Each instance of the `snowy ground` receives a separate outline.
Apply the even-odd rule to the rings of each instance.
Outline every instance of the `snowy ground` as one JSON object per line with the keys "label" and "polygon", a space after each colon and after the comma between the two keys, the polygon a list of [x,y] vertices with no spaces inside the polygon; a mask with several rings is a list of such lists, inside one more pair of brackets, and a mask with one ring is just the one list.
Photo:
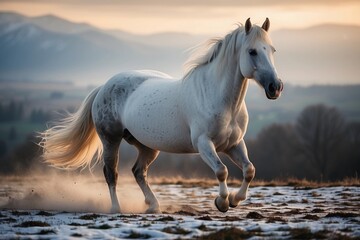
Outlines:
{"label": "snowy ground", "polygon": [[[136,185],[128,184],[127,188],[120,188],[118,192],[120,200],[124,207],[126,214],[105,214],[109,200],[102,181],[92,182],[88,184],[83,183],[78,179],[71,179],[72,185],[66,185],[38,179],[13,180],[0,180],[0,239],[115,239],[218,239],[292,239],[360,239],[360,187],[329,187],[319,188],[297,187],[251,187],[250,192],[250,198],[235,209],[231,209],[226,213],[219,213],[213,205],[213,201],[217,194],[217,187],[186,187],[179,185],[153,185],[154,189],[162,206],[163,214],[153,215],[142,214],[146,206],[139,204],[143,198]],[[82,189],[88,187],[87,192]]]}

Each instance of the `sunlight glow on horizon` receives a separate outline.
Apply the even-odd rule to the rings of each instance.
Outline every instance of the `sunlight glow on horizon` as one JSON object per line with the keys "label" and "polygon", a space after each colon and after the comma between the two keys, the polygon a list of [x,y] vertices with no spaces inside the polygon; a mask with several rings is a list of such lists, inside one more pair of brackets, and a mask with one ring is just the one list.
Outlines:
{"label": "sunlight glow on horizon", "polygon": [[284,6],[280,5],[266,6],[201,6],[197,5],[191,6],[153,6],[133,5],[129,6],[105,4],[72,5],[68,3],[53,2],[49,3],[45,2],[22,2],[24,1],[4,2],[0,2],[0,11],[12,11],[29,16],[39,16],[48,14],[52,14],[70,21],[81,23],[87,23],[103,29],[117,29],[138,34],[148,34],[162,32],[182,32],[196,34],[222,34],[227,32],[235,26],[234,24],[239,22],[244,23],[247,18],[251,17],[253,23],[262,24],[266,17],[269,17],[271,21],[271,30],[287,28],[304,28],[316,25],[330,23],[339,24],[360,25],[360,2],[346,2],[343,4],[314,5],[305,3],[301,5],[291,6]]}

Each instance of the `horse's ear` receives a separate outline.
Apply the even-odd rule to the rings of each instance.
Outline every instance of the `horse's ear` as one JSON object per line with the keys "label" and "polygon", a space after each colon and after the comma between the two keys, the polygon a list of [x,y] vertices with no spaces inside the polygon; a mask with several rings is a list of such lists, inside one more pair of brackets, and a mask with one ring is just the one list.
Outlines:
{"label": "horse's ear", "polygon": [[249,34],[250,30],[251,30],[252,24],[250,20],[250,19],[249,17],[246,21],[245,26],[245,30],[246,34]]}
{"label": "horse's ear", "polygon": [[269,18],[266,18],[265,22],[263,23],[262,28],[267,32],[268,31],[270,27],[270,23]]}

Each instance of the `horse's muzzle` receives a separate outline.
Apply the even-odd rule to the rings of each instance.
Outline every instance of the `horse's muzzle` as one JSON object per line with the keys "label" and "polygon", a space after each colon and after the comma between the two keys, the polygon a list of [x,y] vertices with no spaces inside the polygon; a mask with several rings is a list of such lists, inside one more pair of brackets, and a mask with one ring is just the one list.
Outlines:
{"label": "horse's muzzle", "polygon": [[274,82],[272,82],[265,88],[265,92],[268,99],[274,100],[278,98],[280,96],[283,89],[283,84],[281,80],[279,79]]}

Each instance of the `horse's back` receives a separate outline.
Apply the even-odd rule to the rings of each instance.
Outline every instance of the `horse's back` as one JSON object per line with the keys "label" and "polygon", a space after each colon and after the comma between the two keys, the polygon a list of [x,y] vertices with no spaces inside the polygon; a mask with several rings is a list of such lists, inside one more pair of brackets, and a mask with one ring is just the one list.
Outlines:
{"label": "horse's back", "polygon": [[115,75],[106,82],[102,87],[98,93],[93,103],[92,110],[93,119],[96,124],[108,125],[121,124],[121,116],[125,106],[127,100],[136,89],[142,84],[146,81],[152,78],[170,78],[170,76],[164,73],[148,70],[142,70],[138,71],[128,71],[120,73]]}

